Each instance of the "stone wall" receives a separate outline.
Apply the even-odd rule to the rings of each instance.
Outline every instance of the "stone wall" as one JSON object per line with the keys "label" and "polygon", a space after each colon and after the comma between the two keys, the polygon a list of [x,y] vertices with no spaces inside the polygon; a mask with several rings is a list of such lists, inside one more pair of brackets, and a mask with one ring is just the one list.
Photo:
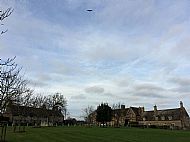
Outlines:
{"label": "stone wall", "polygon": [[139,124],[142,125],[150,126],[151,125],[162,126],[166,125],[164,126],[173,126],[177,127],[182,128],[182,124],[181,120],[178,120],[174,121],[139,121]]}

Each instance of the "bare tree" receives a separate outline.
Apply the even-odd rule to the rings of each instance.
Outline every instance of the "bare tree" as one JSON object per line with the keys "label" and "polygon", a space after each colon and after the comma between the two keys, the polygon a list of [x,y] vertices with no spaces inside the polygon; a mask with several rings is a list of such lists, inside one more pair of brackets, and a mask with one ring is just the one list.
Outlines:
{"label": "bare tree", "polygon": [[23,76],[21,76],[21,69],[23,68],[19,68],[17,64],[14,61],[16,57],[12,58],[8,58],[6,61],[2,61],[0,58],[0,110],[1,112],[5,111],[7,104],[11,101],[15,101],[18,96],[23,94],[24,93],[28,90],[26,86],[28,82],[28,81],[23,79]]}
{"label": "bare tree", "polygon": [[22,104],[23,106],[27,106],[27,107],[31,106],[31,98],[34,94],[34,90],[28,89],[26,93],[23,94],[21,98],[22,98]]}
{"label": "bare tree", "polygon": [[26,92],[21,95],[18,95],[16,99],[16,102],[15,103],[22,106],[28,106],[26,107],[32,106],[31,101],[31,100],[33,96],[34,90],[28,89],[27,88]]}
{"label": "bare tree", "polygon": [[[5,10],[0,10],[0,16],[1,26],[5,26],[4,25],[2,22],[2,21],[11,15],[14,10],[14,9],[10,7]],[[2,30],[1,33],[2,34],[6,33],[8,30],[9,29],[4,29],[6,30]]]}
{"label": "bare tree", "polygon": [[47,98],[47,108],[52,109],[56,109],[54,108],[61,109],[63,112],[64,110],[65,109],[67,105],[67,101],[65,97],[60,93],[56,93],[53,95],[49,95]]}
{"label": "bare tree", "polygon": [[35,108],[45,107],[47,109],[58,109],[63,111],[64,112],[66,108],[67,104],[67,101],[65,97],[60,93],[56,93],[53,95],[49,95],[47,96],[40,94],[34,96],[34,94],[32,97],[26,96],[30,98],[27,98],[29,106],[31,106]]}
{"label": "bare tree", "polygon": [[22,105],[36,108],[40,108],[44,106],[44,104],[46,108],[46,105],[45,105],[47,101],[47,97],[40,94],[35,95],[34,96],[33,91],[29,92],[24,96],[21,96],[22,104]]}
{"label": "bare tree", "polygon": [[94,111],[94,107],[92,106],[87,106],[86,108],[82,109],[83,113],[83,116],[82,116],[87,123],[90,124],[92,123],[93,119],[93,115],[92,114]]}

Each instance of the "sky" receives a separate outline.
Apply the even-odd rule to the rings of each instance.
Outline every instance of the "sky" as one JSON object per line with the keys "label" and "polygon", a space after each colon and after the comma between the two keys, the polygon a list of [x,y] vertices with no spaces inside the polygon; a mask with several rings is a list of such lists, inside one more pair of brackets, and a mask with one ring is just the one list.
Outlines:
{"label": "sky", "polygon": [[[16,56],[16,63],[23,68],[22,70],[25,76],[30,82],[29,86],[34,89],[36,94],[48,95],[57,92],[62,93],[66,98],[68,102],[68,106],[69,116],[81,119],[83,109],[89,106],[97,107],[100,103],[105,102],[111,105],[119,103],[123,104],[127,107],[133,106],[137,107],[144,106],[146,110],[152,110],[155,104],[160,109],[176,108],[179,107],[179,101],[183,101],[185,107],[189,114],[190,114],[190,53],[190,0],[165,0],[161,1],[155,0],[0,0],[0,9],[5,9],[9,7],[14,8],[14,12],[8,18],[3,21],[4,25],[0,29],[8,29],[7,33],[0,36],[0,57],[4,60]],[[85,11],[92,8],[91,12]]]}

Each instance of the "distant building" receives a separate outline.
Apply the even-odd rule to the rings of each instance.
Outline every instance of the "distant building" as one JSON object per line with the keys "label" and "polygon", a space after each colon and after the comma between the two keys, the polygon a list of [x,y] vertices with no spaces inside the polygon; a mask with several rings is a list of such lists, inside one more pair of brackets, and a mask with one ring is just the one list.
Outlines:
{"label": "distant building", "polygon": [[9,117],[9,123],[13,124],[14,125],[22,124],[24,123],[28,125],[46,126],[53,125],[63,124],[64,120],[64,117],[62,113],[57,109],[59,108],[55,108],[51,110],[46,109],[45,107],[39,108],[30,107],[15,105],[9,105],[6,110],[6,111],[3,115],[7,117]]}
{"label": "distant building", "polygon": [[113,112],[113,117],[111,122],[110,123],[111,126],[124,126],[128,125],[128,124],[133,122],[137,122],[141,120],[142,110],[144,110],[144,108],[142,107],[135,107],[125,108],[125,105],[121,105],[121,109],[114,109]]}
{"label": "distant building", "polygon": [[174,127],[182,128],[186,128],[190,126],[189,121],[189,116],[185,108],[184,107],[182,102],[180,102],[180,106],[179,108],[169,109],[162,110],[158,110],[156,105],[154,106],[154,110],[150,111],[144,111],[142,114],[142,119],[143,120],[139,121],[139,124],[148,126],[150,125],[163,126],[167,126],[171,128],[176,128]]}
{"label": "distant building", "polygon": [[[157,110],[157,106],[154,106],[154,110],[150,111],[146,111],[145,112],[144,107],[133,107],[125,108],[125,105],[123,105],[122,104],[121,109],[116,109],[112,111],[113,113],[112,121],[108,123],[108,125],[113,126],[126,126],[132,124],[143,125],[147,127],[152,126],[166,126],[170,128],[177,128],[182,129],[190,127],[190,119],[188,114],[185,108],[184,107],[182,102],[180,102],[180,107],[178,108],[171,109]],[[91,115],[90,113],[92,120],[92,124],[100,125],[96,122],[96,111],[94,111]]]}
{"label": "distant building", "polygon": [[[133,122],[137,122],[141,120],[141,116],[144,110],[144,107],[135,107],[125,108],[125,105],[121,105],[121,108],[120,109],[116,109],[112,110],[112,121],[108,122],[107,124],[111,126],[123,126],[128,125],[128,124]],[[94,112],[90,114],[90,116],[92,120],[92,124],[100,125],[99,124],[97,121],[96,123],[96,111],[94,111]]]}
{"label": "distant building", "polygon": [[77,120],[74,118],[69,118],[71,117],[67,118],[68,119],[64,120],[64,125],[68,126],[72,126],[77,125]]}

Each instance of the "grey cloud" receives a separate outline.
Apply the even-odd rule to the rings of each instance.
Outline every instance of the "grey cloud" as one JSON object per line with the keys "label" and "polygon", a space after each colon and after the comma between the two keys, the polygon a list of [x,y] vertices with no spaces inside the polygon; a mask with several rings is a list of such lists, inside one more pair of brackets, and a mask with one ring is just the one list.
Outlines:
{"label": "grey cloud", "polygon": [[105,96],[111,97],[115,97],[115,95],[111,93],[104,93]]}
{"label": "grey cloud", "polygon": [[72,96],[71,99],[78,100],[82,100],[86,99],[85,95],[81,94],[80,95]]}
{"label": "grey cloud", "polygon": [[150,98],[164,98],[168,97],[163,95],[166,93],[167,93],[167,89],[161,87],[151,83],[141,83],[143,84],[139,84],[135,85],[133,89],[134,89],[132,95],[133,93],[133,96],[145,97]]}
{"label": "grey cloud", "polygon": [[[29,85],[33,87],[40,87],[38,88],[48,86],[49,84],[53,79],[51,76],[51,74],[43,73],[30,72],[32,73],[26,76],[29,78]],[[33,76],[33,78],[30,77]]]}
{"label": "grey cloud", "polygon": [[38,80],[30,80],[29,82],[29,86],[34,87],[40,87],[38,88],[48,86],[48,83]]}
{"label": "grey cloud", "polygon": [[100,94],[104,92],[104,88],[97,86],[91,86],[93,87],[89,87],[85,89],[85,92],[88,93]]}
{"label": "grey cloud", "polygon": [[176,84],[180,86],[190,86],[190,78],[188,77],[172,77],[174,78],[170,78],[168,81],[172,83]]}
{"label": "grey cloud", "polygon": [[142,97],[153,98],[165,98],[167,97],[155,92],[144,91],[140,91],[135,93],[132,95],[140,97],[144,98]]}
{"label": "grey cloud", "polygon": [[40,81],[48,81],[52,80],[52,77],[49,75],[45,73],[40,73],[42,74],[38,74],[37,76]]}
{"label": "grey cloud", "polygon": [[37,70],[34,70],[34,71],[28,74],[27,77],[29,81],[29,85],[33,87],[39,87],[37,88],[44,87],[45,87],[49,85],[49,83],[50,83],[55,79],[53,78],[51,73],[47,74],[49,73],[45,73],[37,72],[39,73],[34,72]]}
{"label": "grey cloud", "polygon": [[133,85],[134,79],[131,77],[122,76],[119,78],[112,81],[118,86],[121,87],[129,87],[132,83]]}
{"label": "grey cloud", "polygon": [[133,88],[137,91],[165,91],[165,89],[161,87],[157,86],[153,84],[149,84],[151,83],[148,84],[147,82],[146,84],[143,84],[137,85]]}
{"label": "grey cloud", "polygon": [[178,87],[170,89],[170,91],[182,94],[185,93],[190,93],[190,87],[188,86],[181,86],[179,87]]}

